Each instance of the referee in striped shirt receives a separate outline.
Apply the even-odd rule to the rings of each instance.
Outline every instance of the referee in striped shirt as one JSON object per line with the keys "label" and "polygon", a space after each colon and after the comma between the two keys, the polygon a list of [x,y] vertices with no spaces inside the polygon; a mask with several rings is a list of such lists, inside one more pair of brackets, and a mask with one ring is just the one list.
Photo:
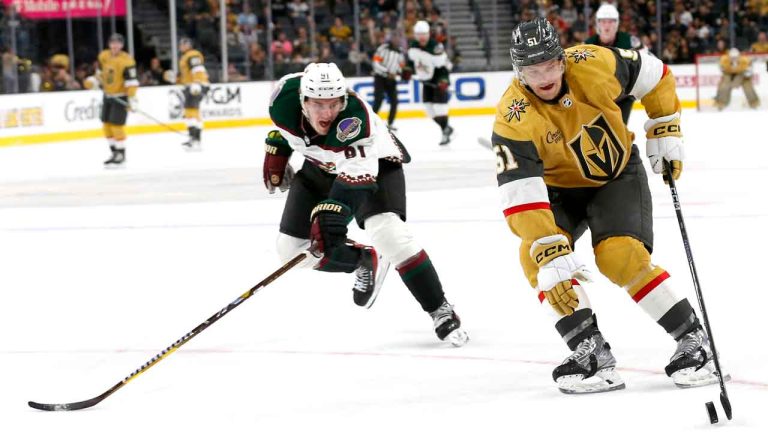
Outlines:
{"label": "referee in striped shirt", "polygon": [[396,115],[398,102],[397,85],[397,74],[403,74],[402,78],[407,81],[410,77],[403,73],[402,69],[405,64],[405,58],[400,48],[399,37],[396,33],[392,33],[390,39],[379,46],[376,51],[373,57],[374,91],[374,97],[373,110],[378,113],[380,109],[385,95],[387,96],[390,107],[388,119],[388,128],[393,131],[393,125]]}

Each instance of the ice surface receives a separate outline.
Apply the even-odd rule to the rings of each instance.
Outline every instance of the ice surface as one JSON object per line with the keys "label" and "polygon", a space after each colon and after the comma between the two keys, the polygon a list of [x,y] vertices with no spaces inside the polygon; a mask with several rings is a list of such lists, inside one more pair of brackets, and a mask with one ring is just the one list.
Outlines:
{"label": "ice surface", "polygon": [[[509,231],[502,217],[495,182],[495,157],[476,143],[478,136],[490,137],[491,117],[456,117],[454,144],[440,149],[438,126],[424,119],[398,121],[399,133],[415,160],[407,166],[409,226],[435,263],[446,291],[472,338],[467,346],[455,350],[435,339],[430,322],[393,271],[372,310],[359,309],[351,301],[352,276],[298,270],[286,274],[180,349],[92,409],[79,412],[38,413],[25,402],[71,402],[96,397],[280,266],[273,246],[285,195],[268,195],[261,182],[264,127],[205,131],[203,153],[184,153],[174,133],[128,137],[128,168],[109,172],[101,167],[109,152],[103,139],[0,149],[0,430],[7,431],[377,431],[511,431],[515,430],[668,431],[710,430],[704,402],[715,400],[723,423],[717,387],[677,390],[662,371],[676,344],[622,292],[600,276],[587,289],[604,333],[612,345],[628,389],[607,394],[576,396],[559,394],[550,372],[569,353],[518,268],[518,241]],[[678,186],[703,291],[723,364],[734,377],[728,386],[735,414],[728,430],[767,431],[768,355],[761,318],[766,310],[765,251],[768,207],[761,191],[768,180],[768,149],[761,126],[763,113],[699,114],[688,110],[682,114],[688,160]],[[651,176],[655,219],[655,262],[668,269],[679,292],[696,300],[669,192],[659,176]],[[635,110],[631,123],[643,151],[643,113]],[[577,253],[594,268],[587,238],[578,243]],[[353,227],[351,237],[364,242],[367,235]]]}

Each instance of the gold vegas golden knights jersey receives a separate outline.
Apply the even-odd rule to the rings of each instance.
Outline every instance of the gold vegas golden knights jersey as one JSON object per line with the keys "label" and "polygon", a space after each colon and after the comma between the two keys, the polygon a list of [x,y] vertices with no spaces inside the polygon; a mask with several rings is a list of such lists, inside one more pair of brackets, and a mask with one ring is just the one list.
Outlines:
{"label": "gold vegas golden knights jersey", "polygon": [[730,56],[726,53],[720,57],[720,67],[724,74],[741,74],[750,69],[751,64],[751,60],[747,56],[741,55],[732,60]]}
{"label": "gold vegas golden knights jersey", "polygon": [[102,50],[98,57],[99,67],[100,70],[99,75],[104,94],[112,96],[119,96],[126,95],[131,97],[135,95],[139,83],[138,81],[135,61],[126,51],[120,51],[117,56],[113,56],[110,50]]}
{"label": "gold vegas golden knights jersey", "polygon": [[680,104],[675,92],[675,82],[670,70],[656,58],[637,51],[588,45],[580,45],[565,50],[566,63],[563,90],[558,98],[546,103],[517,79],[513,80],[498,104],[492,139],[497,158],[497,179],[501,192],[504,214],[512,231],[524,240],[531,240],[558,233],[550,207],[547,186],[566,188],[598,187],[618,177],[628,162],[635,135],[625,126],[618,103],[630,96],[641,100],[649,117],[656,118],[680,111]]}
{"label": "gold vegas golden knights jersey", "polygon": [[208,75],[204,65],[204,57],[198,50],[190,49],[183,53],[180,59],[179,64],[180,73],[178,80],[178,84],[188,85],[196,82],[202,84],[208,84]]}

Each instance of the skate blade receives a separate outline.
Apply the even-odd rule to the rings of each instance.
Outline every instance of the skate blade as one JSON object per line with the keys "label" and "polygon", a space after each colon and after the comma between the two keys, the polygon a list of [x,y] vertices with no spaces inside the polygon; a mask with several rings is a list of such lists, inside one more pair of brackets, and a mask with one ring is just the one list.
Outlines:
{"label": "skate blade", "polygon": [[452,347],[461,347],[465,345],[469,341],[469,337],[466,331],[460,328],[454,330],[446,336],[444,340],[451,343]]}
{"label": "skate blade", "polygon": [[599,393],[620,390],[626,388],[625,383],[615,370],[614,368],[607,368],[597,372],[594,376],[584,379],[583,374],[569,375],[558,378],[557,382],[560,392],[567,394],[580,394]]}
{"label": "skate blade", "polygon": [[[706,386],[720,383],[716,372],[712,370],[713,366],[708,365],[696,371],[695,368],[690,368],[682,369],[672,374],[672,378],[675,385],[680,388],[692,388]],[[722,381],[729,381],[731,378],[730,374],[726,373],[725,374]]]}
{"label": "skate blade", "polygon": [[125,162],[120,164],[110,164],[104,165],[104,168],[108,170],[120,170],[125,168],[126,166]]}

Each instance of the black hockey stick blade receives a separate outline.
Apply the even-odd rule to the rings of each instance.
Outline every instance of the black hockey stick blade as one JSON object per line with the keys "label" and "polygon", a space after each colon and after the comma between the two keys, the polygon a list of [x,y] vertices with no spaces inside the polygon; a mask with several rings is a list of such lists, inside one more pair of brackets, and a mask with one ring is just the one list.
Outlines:
{"label": "black hockey stick blade", "polygon": [[217,312],[164,350],[153,357],[138,369],[100,395],[90,399],[78,402],[57,404],[47,404],[29,401],[28,405],[32,408],[45,411],[73,411],[91,407],[99,403],[156,364],[173,353],[179,348],[248,299],[261,288],[269,284],[308,257],[311,251],[304,251],[286,263],[277,270],[222,309]]}
{"label": "black hockey stick blade", "polygon": [[732,409],[730,401],[726,393],[721,392],[720,394],[720,398],[721,404],[728,419],[728,420],[732,420]]}
{"label": "black hockey stick blade", "polygon": [[31,401],[27,402],[29,406],[36,409],[46,411],[73,411],[91,407],[102,401],[105,397],[105,395],[101,395],[94,398],[79,402],[59,404],[48,404]]}

